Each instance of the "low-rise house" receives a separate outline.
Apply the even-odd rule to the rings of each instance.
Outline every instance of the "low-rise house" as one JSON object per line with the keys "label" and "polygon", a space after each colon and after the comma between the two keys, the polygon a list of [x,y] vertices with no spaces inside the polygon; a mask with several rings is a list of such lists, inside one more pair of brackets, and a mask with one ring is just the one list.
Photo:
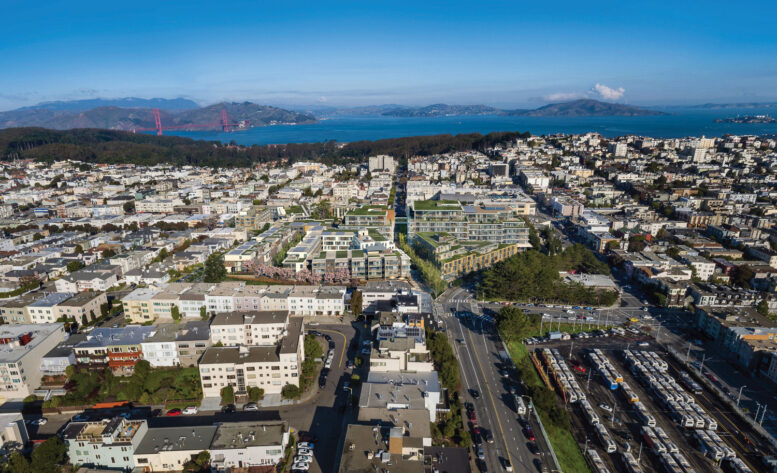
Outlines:
{"label": "low-rise house", "polygon": [[210,446],[211,468],[219,472],[232,471],[237,468],[249,468],[255,466],[272,466],[279,463],[289,442],[289,428],[287,423],[282,421],[245,421],[243,422],[232,422],[219,424],[212,442]]}
{"label": "low-rise house", "polygon": [[208,321],[190,321],[185,324],[182,330],[179,330],[176,336],[176,348],[180,365],[184,367],[191,367],[196,366],[207,348],[211,346],[210,341],[210,327]]}
{"label": "low-rise house", "polygon": [[436,371],[420,373],[394,372],[371,372],[362,386],[359,401],[359,408],[426,409],[429,414],[429,422],[435,422],[441,397],[441,389]]}
{"label": "low-rise house", "polygon": [[86,341],[78,344],[74,349],[77,363],[90,369],[104,369],[109,366],[115,375],[122,376],[133,375],[134,367],[138,360],[142,359],[142,342],[148,338],[156,327],[148,326],[129,325],[121,328],[109,328],[105,327],[97,328],[88,334]]}
{"label": "low-rise house", "polygon": [[197,425],[193,426],[165,427],[150,427],[134,450],[133,455],[135,466],[146,471],[156,472],[177,471],[182,471],[185,463],[196,457],[200,452],[209,450],[216,433],[218,427],[214,425]]}
{"label": "low-rise house", "polygon": [[31,303],[27,308],[31,323],[52,323],[58,320],[58,311],[56,306],[70,299],[75,294],[71,293],[63,293],[55,292],[47,295]]}
{"label": "low-rise house", "polygon": [[96,422],[71,422],[65,428],[62,436],[66,445],[69,459],[72,464],[95,467],[112,468],[124,470],[132,470],[136,465],[134,459],[134,453],[148,431],[148,426],[146,420],[129,420],[122,417],[115,417]]}
{"label": "low-rise house", "polygon": [[105,292],[93,291],[84,291],[76,294],[72,297],[56,305],[55,310],[56,320],[63,317],[75,321],[80,324],[86,315],[87,320],[92,320],[93,316],[98,318],[101,314],[101,306],[107,303],[107,297]]}

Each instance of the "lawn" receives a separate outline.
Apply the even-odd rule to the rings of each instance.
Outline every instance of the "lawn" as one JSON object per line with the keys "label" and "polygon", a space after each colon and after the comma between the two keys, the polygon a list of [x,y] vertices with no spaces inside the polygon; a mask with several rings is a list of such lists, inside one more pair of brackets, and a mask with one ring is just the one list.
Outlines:
{"label": "lawn", "polygon": [[[572,435],[570,431],[553,425],[549,420],[546,413],[538,411],[549,440],[552,446],[563,472],[568,473],[591,473],[584,456]],[[528,357],[528,352],[526,346],[520,342],[513,341],[508,344],[508,349],[515,364],[518,366]],[[543,384],[536,371],[532,369],[531,371],[523,374],[523,381],[528,386],[539,386]]]}

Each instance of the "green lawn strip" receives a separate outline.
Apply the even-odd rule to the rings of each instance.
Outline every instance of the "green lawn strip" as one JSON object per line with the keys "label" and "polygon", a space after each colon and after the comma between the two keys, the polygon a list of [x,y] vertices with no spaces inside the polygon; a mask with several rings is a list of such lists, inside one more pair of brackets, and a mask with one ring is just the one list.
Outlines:
{"label": "green lawn strip", "polygon": [[[590,473],[590,470],[584,457],[577,443],[573,437],[570,431],[557,427],[550,422],[545,413],[538,411],[549,440],[564,473]],[[516,366],[520,366],[524,359],[528,358],[528,352],[526,346],[520,342],[513,341],[508,344],[508,349],[513,360]],[[542,386],[543,384],[538,374],[534,369],[529,372],[523,374],[523,381],[528,386]]]}

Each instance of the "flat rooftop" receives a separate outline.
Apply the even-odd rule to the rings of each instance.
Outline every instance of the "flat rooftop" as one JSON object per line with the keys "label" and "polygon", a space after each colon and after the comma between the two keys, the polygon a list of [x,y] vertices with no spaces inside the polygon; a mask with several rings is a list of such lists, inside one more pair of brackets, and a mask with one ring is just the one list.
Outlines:
{"label": "flat rooftop", "polygon": [[194,451],[198,452],[209,448],[217,430],[217,426],[212,425],[210,426],[193,426],[171,427],[161,427],[149,428],[143,439],[135,450],[134,454],[153,454],[162,451]]}
{"label": "flat rooftop", "polygon": [[362,425],[350,424],[347,430],[340,465],[339,473],[373,473],[390,469],[391,473],[423,473],[423,462],[416,460],[406,460],[401,455],[389,453],[389,427],[382,426]]}
{"label": "flat rooftop", "polygon": [[257,446],[282,446],[284,434],[288,432],[288,424],[285,422],[278,422],[244,421],[246,422],[223,423],[216,427],[215,435],[210,446],[211,449],[236,449]]}

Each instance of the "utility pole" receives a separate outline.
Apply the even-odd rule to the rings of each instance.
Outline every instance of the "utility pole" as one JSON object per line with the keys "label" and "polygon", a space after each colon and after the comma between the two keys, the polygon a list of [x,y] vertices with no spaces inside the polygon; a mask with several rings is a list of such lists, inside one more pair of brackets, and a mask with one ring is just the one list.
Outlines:
{"label": "utility pole", "polygon": [[706,354],[707,353],[703,354],[703,355],[699,370],[700,373],[703,373],[704,363],[706,359]]}
{"label": "utility pole", "polygon": [[757,408],[756,412],[754,416],[754,421],[756,421],[757,423],[758,415],[759,413],[761,408],[761,404],[756,401],[754,402],[757,404]]}
{"label": "utility pole", "polygon": [[764,403],[764,408],[761,415],[761,419],[759,423],[759,425],[762,425],[765,415],[767,409],[767,405],[765,404]]}
{"label": "utility pole", "polygon": [[689,341],[688,350],[686,356],[686,363],[688,362],[690,354],[690,350],[691,350],[692,345]]}
{"label": "utility pole", "polygon": [[739,407],[740,401],[743,389],[747,386],[744,385],[740,387],[738,395],[736,405],[738,409]]}
{"label": "utility pole", "polygon": [[640,441],[639,451],[638,456],[637,462],[640,463],[641,459],[641,453],[643,445],[642,441]]}

